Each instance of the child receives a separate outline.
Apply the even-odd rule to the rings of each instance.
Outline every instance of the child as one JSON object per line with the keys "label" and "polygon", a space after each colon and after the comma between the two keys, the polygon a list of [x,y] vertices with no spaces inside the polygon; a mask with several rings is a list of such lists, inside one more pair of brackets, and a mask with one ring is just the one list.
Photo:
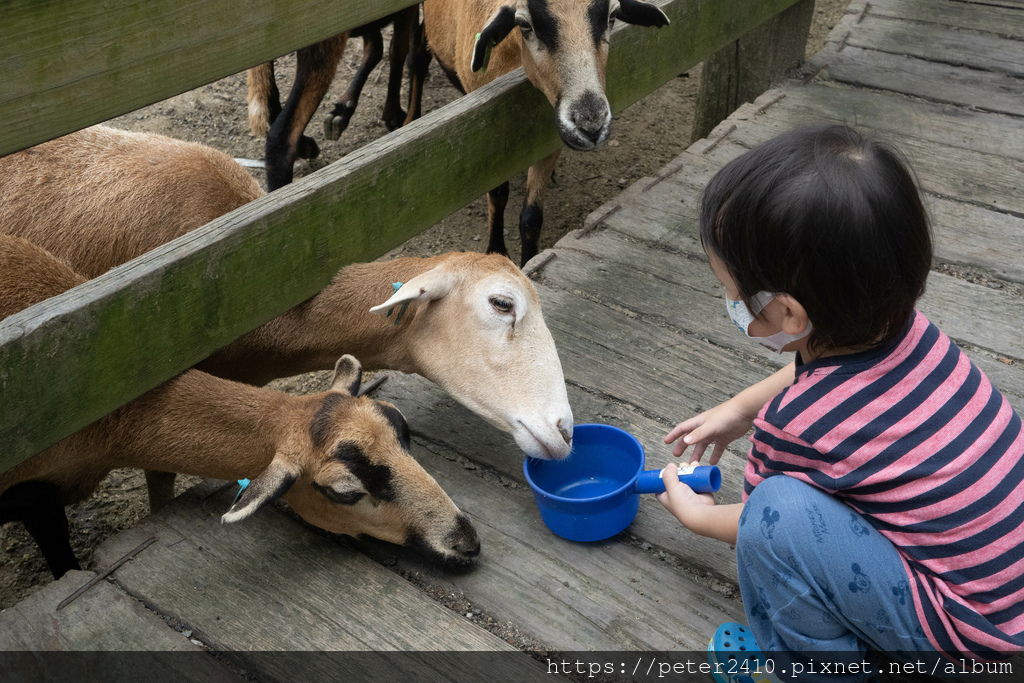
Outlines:
{"label": "child", "polygon": [[[790,662],[827,661],[842,651],[853,662],[869,648],[888,653],[942,652],[959,663],[963,656],[987,660],[1024,648],[1024,439],[1019,416],[967,357],[913,306],[924,290],[933,255],[927,218],[912,177],[897,153],[842,126],[811,126],[790,131],[729,162],[705,188],[700,221],[702,243],[725,292],[730,317],[749,337],[777,351],[796,351],[795,362],[716,407],[677,425],[665,438],[678,457],[692,445],[694,463],[714,444],[709,463],[715,465],[727,445],[754,427],[745,471],[744,504],[718,506],[678,482],[673,465],[664,470],[667,491],[657,498],[687,529],[736,545],[739,581],[751,636],[761,650],[777,652]],[[721,628],[711,645],[737,651],[738,624]],[[827,677],[831,681],[864,680],[870,671]],[[937,672],[953,664],[943,658]]]}

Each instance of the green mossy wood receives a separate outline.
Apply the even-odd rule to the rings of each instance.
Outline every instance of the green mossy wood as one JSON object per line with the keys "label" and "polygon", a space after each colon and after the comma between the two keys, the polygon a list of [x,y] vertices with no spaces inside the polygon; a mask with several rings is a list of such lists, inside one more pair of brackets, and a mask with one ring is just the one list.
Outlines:
{"label": "green mossy wood", "polygon": [[0,6],[0,118],[4,123],[0,136],[1,156],[122,114],[213,81],[384,16],[414,3],[408,0],[305,0],[284,4],[276,0],[130,0],[5,0]]}

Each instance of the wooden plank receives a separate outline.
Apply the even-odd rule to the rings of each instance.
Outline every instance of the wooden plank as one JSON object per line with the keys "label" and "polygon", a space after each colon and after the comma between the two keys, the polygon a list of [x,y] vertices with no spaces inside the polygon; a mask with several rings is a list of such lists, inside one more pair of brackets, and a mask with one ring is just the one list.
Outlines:
{"label": "wooden plank", "polygon": [[944,102],[1017,116],[1024,115],[1024,80],[1005,74],[981,71],[945,64],[939,64],[907,56],[890,54],[849,46],[840,52],[828,49],[821,51],[808,61],[808,66],[827,70],[827,76],[836,81],[862,87],[900,92],[938,102]]}
{"label": "wooden plank", "polygon": [[1024,115],[1024,87],[1019,79],[1007,75],[973,71],[909,57],[853,47],[849,47],[841,52],[823,51],[808,60],[809,67],[826,69],[828,78],[860,87],[890,90],[936,101],[975,107],[983,111],[1018,116]]}
{"label": "wooden plank", "polygon": [[526,680],[537,680],[544,672],[528,655],[520,655],[505,642],[431,600],[402,577],[386,569],[349,547],[275,509],[265,509],[243,523],[222,526],[218,515],[229,507],[235,490],[219,490],[218,482],[207,482],[183,494],[158,515],[147,518],[140,525],[106,542],[96,553],[104,563],[118,557],[141,540],[155,535],[159,540],[113,575],[126,592],[187,624],[215,649],[228,652],[245,668],[279,680],[332,678],[332,660],[322,657],[284,657],[271,653],[322,651],[451,651],[452,656],[422,660],[388,660],[371,657],[347,659],[348,674],[355,680],[380,680],[380,666],[387,661],[392,679],[415,675],[415,680],[470,680],[459,674],[471,674],[456,652],[491,651],[515,653],[501,660],[508,669]]}
{"label": "wooden plank", "polygon": [[958,0],[974,6],[987,6],[1004,7],[1014,9],[1024,9],[1024,0]]}
{"label": "wooden plank", "polygon": [[[963,30],[986,32],[1007,38],[1024,39],[1024,17],[1019,10],[1024,8],[1024,4],[1019,4],[1013,7],[978,3],[968,3],[957,0],[870,0],[870,5],[864,16],[895,18],[922,23],[933,23]],[[863,1],[854,4],[864,5]]]}
{"label": "wooden plank", "polygon": [[[1006,247],[1007,241],[1012,244],[1020,239],[1024,216],[1024,202],[1021,198],[1021,162],[965,149],[956,150],[921,138],[907,137],[896,141],[897,145],[909,158],[930,208],[935,210],[936,244],[938,257],[946,262],[975,264],[1005,274],[1015,280],[1020,278],[1020,256]],[[705,182],[719,165],[752,147],[796,126],[822,117],[772,108],[756,117],[750,115],[757,105],[737,112],[736,127],[730,131],[727,142],[718,145],[707,155],[689,155],[690,162],[708,169],[699,177]],[[963,218],[979,219],[984,227],[964,231]],[[955,206],[955,201],[969,206]]]}
{"label": "wooden plank", "polygon": [[898,143],[908,136],[939,143],[947,147],[970,150],[1024,161],[1024,120],[963,107],[917,99],[890,92],[878,92],[831,84],[812,83],[801,87],[787,87],[772,91],[759,98],[755,106],[746,108],[736,113],[736,119],[757,121],[760,114],[756,113],[761,106],[769,105],[766,110],[779,117],[785,113],[787,120],[806,122],[825,120],[847,123],[852,126],[883,132]]}
{"label": "wooden plank", "polygon": [[[747,147],[725,143],[718,146],[706,157],[686,152],[669,166],[686,169],[651,187],[646,193],[639,191],[651,184],[642,180],[624,195],[623,209],[602,221],[609,228],[640,241],[653,241],[681,254],[682,259],[663,249],[647,249],[618,241],[602,243],[601,231],[592,232],[577,241],[571,233],[556,245],[591,251],[605,269],[627,268],[654,273],[659,281],[675,282],[687,275],[689,269],[679,268],[679,261],[705,258],[698,236],[698,193],[704,182],[722,162],[743,152]],[[1016,322],[1024,318],[1024,301],[1004,291],[970,283],[934,271],[929,278],[928,290],[920,303],[920,309],[954,339],[1012,359],[1024,359],[1024,345],[1021,341]],[[659,216],[645,222],[643,216],[649,205],[674,206],[672,214]],[[620,298],[633,296],[630,287],[607,290],[621,292],[615,303],[631,308]],[[1001,245],[1006,258],[1019,260],[1021,250]],[[595,278],[577,286],[593,292],[601,283]],[[950,313],[971,310],[970,321]],[[708,273],[705,286],[714,289],[716,281]],[[643,295],[648,298],[659,293],[651,286]],[[947,226],[950,232],[963,230],[963,224]],[[737,128],[733,135],[743,139],[743,128]],[[698,286],[690,280],[685,285],[694,291]],[[718,332],[728,329],[729,325],[718,325]],[[648,305],[656,307],[664,304],[656,300]],[[730,342],[715,338],[716,345]],[[548,266],[543,272],[546,278],[551,271]],[[599,216],[605,211],[599,209],[592,214]],[[643,307],[635,310],[649,314]],[[678,201],[688,195],[690,201]],[[636,208],[636,199],[644,203]],[[943,317],[941,324],[935,316]]]}
{"label": "wooden plank", "polygon": [[1019,252],[1006,246],[1020,244],[1024,236],[1024,219],[969,204],[952,201],[925,194],[925,204],[933,225],[935,255],[938,260],[947,263],[967,265],[988,270],[998,277],[1018,283],[1024,283],[1024,263]]}
{"label": "wooden plank", "polygon": [[[413,454],[471,517],[481,536],[482,553],[473,572],[447,573],[419,563],[408,553],[377,543],[366,544],[368,551],[390,563],[397,559],[400,568],[415,572],[420,580],[459,593],[500,620],[509,620],[551,650],[601,650],[670,649],[701,650],[720,622],[742,619],[742,607],[733,597],[737,587],[689,566],[707,562],[706,547],[722,560],[724,571],[735,577],[735,553],[728,545],[690,534],[650,496],[642,497],[640,514],[626,532],[605,542],[577,543],[558,538],[544,526],[522,474],[522,453],[501,434],[421,378],[403,375],[381,387],[389,399],[400,395],[402,408],[419,417],[440,406],[444,412],[431,414],[430,420],[410,418],[411,426],[427,431],[414,440]],[[502,449],[503,461],[497,461],[491,449],[495,445]],[[486,441],[464,438],[467,434],[485,437]]]}
{"label": "wooden plank", "polygon": [[99,4],[86,0],[11,0],[0,4],[0,65],[5,76],[0,83],[0,117],[5,124],[0,135],[0,155],[7,154],[122,114],[210,82],[384,16],[411,4],[410,0],[302,0],[284,5],[274,0],[249,0],[242,11],[233,0],[112,0]]}
{"label": "wooden plank", "polygon": [[[908,158],[923,191],[942,197],[962,201],[1024,218],[1024,198],[1021,191],[1024,166],[1020,161],[993,154],[953,148],[925,139],[909,136],[895,141],[899,148]],[[737,119],[737,127],[729,135],[726,141],[704,156],[711,161],[719,160],[723,163],[744,151],[798,125],[821,119],[772,107],[754,119],[745,121]],[[839,122],[841,114],[836,114],[835,120]]]}
{"label": "wooden plank", "polygon": [[[161,618],[109,582],[100,582],[58,612],[55,607],[94,576],[93,572],[71,571],[59,580],[44,586],[17,605],[0,612],[0,658],[5,680],[59,680],[67,676],[67,665],[73,663],[79,680],[136,680],[149,677],[154,667],[161,672],[161,679],[228,681],[241,680],[188,638],[170,628]],[[126,651],[148,653],[144,656],[68,657],[41,654],[48,651]],[[21,656],[6,653],[22,650]]]}
{"label": "wooden plank", "polygon": [[[0,322],[0,380],[4,404],[0,406],[0,468],[6,469],[202,359],[211,352],[319,291],[343,264],[374,259],[560,146],[549,104],[518,70],[305,178],[61,296]],[[614,35],[608,72],[610,100],[619,110],[704,57],[701,50],[718,48],[794,0],[717,2],[674,0],[662,6],[674,24],[659,30],[619,25]]]}
{"label": "wooden plank", "polygon": [[[1024,263],[1008,245],[1018,243],[1024,233],[1024,218],[973,204],[947,199],[940,194],[959,192],[962,187],[986,188],[993,179],[1003,179],[1002,201],[1005,209],[1017,193],[1014,177],[1020,160],[1024,160],[1024,121],[915,100],[890,93],[874,93],[842,87],[811,86],[770,91],[753,104],[742,107],[730,120],[742,125],[747,121],[756,127],[767,126],[763,134],[752,140],[744,139],[744,131],[729,133],[729,141],[736,137],[746,144],[754,144],[800,124],[829,120],[877,131],[902,149],[921,148],[918,140],[937,143],[913,154],[912,160],[924,192],[924,200],[933,224],[936,257],[941,261],[984,268],[998,276],[1016,282],[1024,282]],[[668,186],[654,186],[647,195],[641,190],[654,180],[638,181],[639,192],[630,187],[622,196],[645,211],[658,211],[678,203],[664,193],[678,181],[699,191],[719,167],[694,149],[671,163]],[[949,157],[960,157],[959,148],[974,151],[963,168],[950,166]],[[1012,158],[1018,163],[999,159],[991,176],[986,172],[992,154]],[[965,197],[971,201],[986,202],[986,194],[974,193]],[[1024,209],[1019,201],[1013,211],[1019,215]],[[778,121],[761,121],[768,114]]]}
{"label": "wooden plank", "polygon": [[[933,227],[935,256],[938,261],[986,269],[996,276],[1015,282],[1024,282],[1024,265],[1018,252],[1006,246],[1019,243],[1024,233],[1024,218],[969,203],[954,201],[929,192],[949,190],[943,186],[932,182],[933,172],[914,163],[925,191],[923,196]],[[696,222],[699,210],[699,192],[721,165],[698,153],[685,152],[667,168],[677,170],[664,181],[653,178],[641,179],[609,204],[596,210],[588,220],[597,220],[616,206],[620,207],[606,223],[618,226],[639,238],[639,231],[630,231],[630,221],[641,221],[647,232],[643,238],[670,246],[676,244],[665,240],[686,240],[689,247],[700,247],[695,231],[679,235],[672,227],[683,221]],[[941,163],[942,155],[915,155],[914,162],[939,160],[939,172],[948,173],[948,164]],[[743,121],[757,118],[748,115],[757,105],[741,108],[732,120]],[[800,118],[793,118],[787,124],[776,128],[778,132],[806,121]],[[1012,181],[1012,164],[1004,177]],[[812,115],[807,120],[819,120],[824,117]],[[951,149],[950,155],[960,155]]]}
{"label": "wooden plank", "polygon": [[[844,39],[845,48],[854,47],[913,57],[935,63],[959,66],[1005,74],[1018,77],[1024,75],[1024,41],[1004,38],[993,34],[965,32],[934,24],[927,24],[875,17],[869,11],[859,23],[855,23]],[[1024,19],[1018,12],[1018,21]]]}
{"label": "wooden plank", "polygon": [[[542,280],[545,285],[580,292],[607,305],[664,325],[679,326],[688,335],[707,338],[717,347],[756,357],[759,361],[776,367],[789,360],[756,346],[737,333],[725,313],[721,288],[702,259],[703,253],[685,248],[676,254],[608,234],[613,230],[644,232],[643,225],[632,216],[616,216],[610,230],[593,232],[581,240],[570,242],[571,236],[563,239],[555,246],[558,257],[545,267]],[[930,275],[926,295],[918,302],[918,308],[954,340],[969,349],[968,355],[986,372],[994,366],[1004,384],[996,383],[1018,409],[1024,409],[1024,346],[1018,331],[1018,321],[1024,319],[1024,301],[1016,296],[934,272]],[[608,273],[629,272],[630,286],[624,286]],[[994,363],[994,358],[1004,358],[1004,363]],[[679,240],[682,245],[693,244],[688,240]],[[553,314],[545,310],[546,319]]]}

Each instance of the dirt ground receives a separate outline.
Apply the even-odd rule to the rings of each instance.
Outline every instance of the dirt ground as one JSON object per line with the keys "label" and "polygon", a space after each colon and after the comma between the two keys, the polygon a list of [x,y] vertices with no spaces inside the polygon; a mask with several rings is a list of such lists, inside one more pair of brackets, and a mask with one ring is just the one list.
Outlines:
{"label": "dirt ground", "polygon": [[[609,143],[593,152],[563,151],[546,203],[540,249],[550,247],[567,232],[581,226],[587,215],[640,177],[653,174],[689,146],[694,108],[700,81],[699,65],[617,115]],[[109,125],[131,130],[153,132],[208,145],[238,158],[261,160],[264,140],[249,133],[245,104],[246,86],[243,72],[112,120]],[[73,548],[85,569],[93,568],[92,551],[105,539],[134,525],[149,512],[143,474],[132,470],[117,470],[108,476],[89,500],[68,508]],[[371,75],[349,127],[337,142],[325,139],[320,124],[352,77],[361,58],[361,40],[350,41],[332,87],[306,132],[320,145],[319,159],[298,162],[295,167],[297,179],[334,161],[388,132],[380,121],[387,79],[383,62]],[[425,256],[451,250],[483,251],[487,243],[487,200],[483,196],[383,257]],[[19,523],[0,527],[0,610],[13,605],[38,587],[52,578],[34,543]],[[827,35],[841,17],[849,0],[818,0],[806,54],[819,51]],[[425,92],[424,113],[431,112],[460,96],[434,62]],[[519,253],[518,215],[526,173],[511,179],[511,193],[506,218],[508,247],[516,261]],[[323,389],[325,372],[276,382],[271,386],[298,394]],[[289,91],[295,61],[293,55],[278,60],[276,69],[282,93]],[[179,477],[178,492],[199,481],[195,478]],[[253,169],[252,174],[266,187],[263,170]]]}

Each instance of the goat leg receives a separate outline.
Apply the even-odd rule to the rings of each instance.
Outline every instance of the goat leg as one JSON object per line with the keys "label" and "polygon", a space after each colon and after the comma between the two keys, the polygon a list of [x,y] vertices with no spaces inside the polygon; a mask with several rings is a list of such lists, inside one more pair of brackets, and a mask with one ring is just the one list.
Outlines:
{"label": "goat leg", "polygon": [[521,268],[539,252],[539,238],[543,221],[543,204],[554,169],[561,152],[560,149],[529,168],[527,178],[527,189],[523,208],[520,214],[519,227],[522,245],[521,262]]}
{"label": "goat leg", "polygon": [[339,58],[343,54],[348,35],[344,33],[312,46],[299,50],[295,81],[286,103],[267,134],[265,159],[268,188],[271,192],[293,181],[293,164],[297,158],[315,158],[320,151],[313,139],[302,134],[327,91],[335,75]]}
{"label": "goat leg", "polygon": [[166,505],[174,496],[174,486],[176,478],[176,473],[151,470],[146,470],[145,475],[147,486],[149,500],[149,504],[151,513],[156,513]]}
{"label": "goat leg", "polygon": [[326,139],[337,140],[349,124],[351,117],[356,110],[361,93],[371,72],[380,62],[383,57],[383,38],[379,29],[370,25],[353,31],[352,35],[357,35],[363,38],[363,60],[352,81],[348,88],[335,105],[332,111],[324,120],[324,132]]}
{"label": "goat leg", "polygon": [[390,58],[388,88],[382,116],[382,120],[388,130],[392,131],[402,126],[407,119],[406,112],[402,110],[400,102],[401,96],[402,77],[414,34],[418,27],[419,11],[418,5],[395,14],[393,23],[394,29],[390,47]]}
{"label": "goat leg", "polygon": [[273,60],[250,68],[247,72],[247,106],[250,128],[253,134],[259,136],[266,136],[270,127],[281,112],[280,93],[277,87]]}
{"label": "goat leg", "polygon": [[413,28],[411,36],[411,45],[409,57],[409,86],[407,116],[403,126],[422,116],[423,88],[426,80],[432,55],[427,45],[424,24],[420,23]]}
{"label": "goat leg", "polygon": [[508,256],[504,238],[504,214],[509,195],[509,182],[507,181],[487,193],[488,203],[489,240],[486,253],[497,253]]}
{"label": "goat leg", "polygon": [[0,522],[21,521],[35,541],[56,580],[71,570],[79,570],[80,566],[70,544],[69,525],[59,488],[52,483],[37,481],[27,481],[15,485],[0,494]]}

